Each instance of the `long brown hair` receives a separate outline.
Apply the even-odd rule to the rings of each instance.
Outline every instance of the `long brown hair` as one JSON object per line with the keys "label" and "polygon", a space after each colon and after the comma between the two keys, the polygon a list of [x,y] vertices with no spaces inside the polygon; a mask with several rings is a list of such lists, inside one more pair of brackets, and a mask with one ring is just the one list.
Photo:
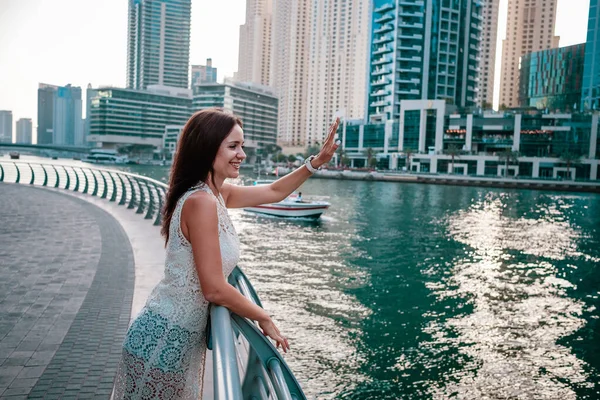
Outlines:
{"label": "long brown hair", "polygon": [[169,237],[169,229],[173,213],[178,201],[183,194],[201,181],[206,182],[209,174],[214,177],[213,164],[220,146],[223,141],[229,134],[236,124],[242,127],[242,122],[238,117],[219,108],[208,108],[195,113],[188,121],[183,129],[177,145],[177,149],[170,173],[169,185],[164,206],[162,210],[162,222],[161,233],[165,238],[167,244]]}

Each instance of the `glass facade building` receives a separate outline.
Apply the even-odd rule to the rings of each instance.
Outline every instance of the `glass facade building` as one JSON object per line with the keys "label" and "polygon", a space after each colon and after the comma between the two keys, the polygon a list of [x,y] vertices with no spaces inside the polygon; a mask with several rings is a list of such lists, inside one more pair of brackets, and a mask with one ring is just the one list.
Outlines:
{"label": "glass facade building", "polygon": [[581,98],[585,50],[586,44],[577,45],[551,49],[529,53],[521,57],[521,64],[519,84],[519,103],[521,107],[534,107],[551,111],[558,111],[569,112],[579,109],[579,103]]}
{"label": "glass facade building", "polygon": [[90,108],[88,112],[90,132],[87,141],[95,142],[97,147],[110,148],[118,148],[124,145],[138,145],[152,150],[163,146],[163,138],[166,125],[185,125],[191,114],[192,100],[188,89],[177,92],[162,91],[151,87],[146,91],[139,91],[127,89],[107,87],[95,89],[90,100]]}
{"label": "glass facade building", "polygon": [[8,143],[12,143],[13,123],[13,118],[12,111],[4,110],[0,110],[0,142]]}
{"label": "glass facade building", "polygon": [[368,120],[373,121],[398,120],[400,112],[400,100],[412,100],[439,99],[462,107],[475,105],[477,98],[479,71],[481,27],[482,29],[481,2],[476,0],[374,0],[371,27],[370,65],[368,89]]}
{"label": "glass facade building", "polygon": [[219,107],[232,112],[241,118],[243,125],[246,147],[252,149],[260,149],[269,144],[275,144],[277,139],[278,105],[278,100],[276,95],[269,91],[267,87],[260,85],[227,82],[223,84],[201,84],[194,87],[193,109],[198,110],[213,107]]}
{"label": "glass facade building", "polygon": [[37,140],[37,144],[46,144],[69,145],[81,146],[85,145],[84,140],[84,124],[82,118],[82,92],[80,87],[75,87],[70,85],[62,86],[51,85],[40,83],[38,90],[38,117]]}
{"label": "glass facade building", "polygon": [[596,110],[600,109],[600,4],[600,0],[590,0],[590,4],[587,31],[583,77],[581,104],[580,110]]}
{"label": "glass facade building", "polygon": [[134,89],[145,89],[151,85],[159,85],[183,88],[188,88],[191,11],[191,0],[129,0],[127,63],[127,87]]}

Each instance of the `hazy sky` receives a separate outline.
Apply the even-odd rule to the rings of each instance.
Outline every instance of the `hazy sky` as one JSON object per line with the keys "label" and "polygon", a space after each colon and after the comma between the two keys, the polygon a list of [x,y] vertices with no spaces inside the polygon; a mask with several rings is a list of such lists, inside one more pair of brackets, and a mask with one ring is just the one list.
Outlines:
{"label": "hazy sky", "polygon": [[[127,0],[0,0],[0,110],[13,110],[13,123],[22,118],[32,118],[35,141],[37,122],[37,89],[40,82],[58,85],[71,84],[85,89],[90,82],[94,88],[103,85],[125,86],[126,72],[127,22]],[[232,76],[237,69],[239,29],[245,18],[245,0],[192,0],[192,18],[190,64],[203,64],[210,56],[218,70],[219,82],[226,76]],[[565,46],[585,41],[589,0],[558,0],[556,34],[561,36],[560,45]],[[507,0],[501,0],[500,39],[504,37]],[[496,72],[500,69],[498,56]],[[13,126],[13,136],[17,135]]]}

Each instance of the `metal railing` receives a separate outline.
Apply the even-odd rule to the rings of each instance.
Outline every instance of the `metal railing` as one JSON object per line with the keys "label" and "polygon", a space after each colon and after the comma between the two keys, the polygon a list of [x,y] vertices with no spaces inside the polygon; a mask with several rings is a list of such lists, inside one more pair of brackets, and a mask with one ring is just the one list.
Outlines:
{"label": "metal railing", "polygon": [[100,197],[135,210],[139,214],[143,214],[146,219],[152,219],[155,226],[161,224],[161,210],[167,188],[166,184],[150,178],[122,171],[101,168],[44,163],[15,161],[0,161],[0,182],[24,183],[73,191]]}
{"label": "metal railing", "polygon": [[[267,400],[271,399],[294,400],[306,399],[298,382],[276,348],[261,332],[254,323],[231,312],[226,307],[211,305],[210,318],[209,346],[213,351],[213,370],[214,400],[239,400],[246,399]],[[69,165],[0,160],[0,182],[28,184],[70,190],[106,199],[134,210],[157,225],[161,223],[161,210],[167,188],[165,184],[156,180],[138,175],[117,170]],[[261,302],[251,283],[237,266],[229,276],[229,283],[236,287],[246,298],[262,308]]]}

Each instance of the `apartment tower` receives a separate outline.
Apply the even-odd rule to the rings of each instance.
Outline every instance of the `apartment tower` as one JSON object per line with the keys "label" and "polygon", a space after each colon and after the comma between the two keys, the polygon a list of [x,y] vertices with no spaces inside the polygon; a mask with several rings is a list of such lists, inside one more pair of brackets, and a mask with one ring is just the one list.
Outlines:
{"label": "apartment tower", "polygon": [[312,24],[310,44],[307,97],[306,136],[304,140],[308,145],[322,143],[327,133],[329,125],[337,112],[347,119],[364,119],[367,75],[367,65],[369,30],[369,0],[329,0],[312,2],[310,11]]}
{"label": "apartment tower", "polygon": [[245,24],[240,26],[238,69],[235,79],[241,82],[257,83],[263,85],[269,85],[270,79],[271,51],[271,40],[272,0],[247,0],[246,5],[246,17]]}
{"label": "apartment tower", "polygon": [[496,48],[498,27],[499,5],[500,0],[483,0],[482,11],[481,45],[480,54],[479,89],[478,95],[479,97],[478,105],[486,109],[491,108],[493,104],[496,55]]}
{"label": "apartment tower", "polygon": [[127,87],[134,89],[145,89],[150,85],[158,85],[182,88],[188,88],[191,8],[191,0],[129,0],[128,28],[127,69]]}
{"label": "apartment tower", "polygon": [[520,59],[524,54],[559,47],[559,37],[554,35],[557,0],[508,0],[508,8],[506,32],[506,37],[503,41],[500,89],[500,107],[517,107],[519,103],[519,71]]}

